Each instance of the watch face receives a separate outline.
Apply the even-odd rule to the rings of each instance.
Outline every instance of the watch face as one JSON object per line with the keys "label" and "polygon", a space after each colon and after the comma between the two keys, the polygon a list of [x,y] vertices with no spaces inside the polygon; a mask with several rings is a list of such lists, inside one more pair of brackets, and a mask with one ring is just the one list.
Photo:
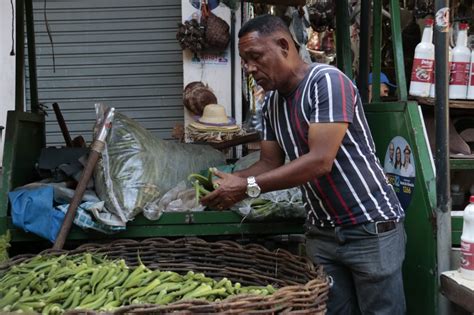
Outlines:
{"label": "watch face", "polygon": [[260,192],[261,191],[259,187],[255,185],[256,186],[251,186],[247,188],[247,195],[250,197],[254,198],[259,196]]}

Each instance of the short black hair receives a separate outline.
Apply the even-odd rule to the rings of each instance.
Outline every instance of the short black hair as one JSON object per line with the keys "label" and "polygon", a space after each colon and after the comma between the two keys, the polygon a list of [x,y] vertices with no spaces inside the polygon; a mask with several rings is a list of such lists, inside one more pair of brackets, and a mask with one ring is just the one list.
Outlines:
{"label": "short black hair", "polygon": [[266,35],[272,34],[279,31],[285,33],[291,37],[291,34],[288,27],[284,21],[279,17],[268,14],[266,14],[254,18],[246,22],[241,28],[238,34],[239,39],[240,38],[245,35],[252,32],[258,32],[259,34]]}

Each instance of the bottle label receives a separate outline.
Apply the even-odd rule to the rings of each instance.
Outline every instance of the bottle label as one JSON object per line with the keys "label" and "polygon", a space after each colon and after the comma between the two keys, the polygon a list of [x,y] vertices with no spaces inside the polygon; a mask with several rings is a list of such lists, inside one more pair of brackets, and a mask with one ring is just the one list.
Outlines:
{"label": "bottle label", "polygon": [[472,243],[461,241],[461,264],[460,264],[462,268],[468,270],[473,270],[474,272],[474,243]]}
{"label": "bottle label", "polygon": [[471,75],[470,82],[470,86],[474,86],[474,61],[471,65],[471,70],[470,77]]}
{"label": "bottle label", "polygon": [[459,85],[466,86],[468,85],[469,75],[469,62],[452,62],[451,67],[450,77],[450,81],[449,84],[452,85]]}
{"label": "bottle label", "polygon": [[425,59],[415,58],[413,61],[413,65],[411,77],[411,81],[429,83],[433,82],[432,81],[433,76],[434,60],[432,59]]}

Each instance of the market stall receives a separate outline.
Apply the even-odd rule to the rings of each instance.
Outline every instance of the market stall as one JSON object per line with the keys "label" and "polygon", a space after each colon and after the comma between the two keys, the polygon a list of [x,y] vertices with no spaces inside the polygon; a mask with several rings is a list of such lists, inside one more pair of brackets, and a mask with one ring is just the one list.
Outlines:
{"label": "market stall", "polygon": [[[411,148],[410,155],[414,171],[409,177],[394,173],[388,174],[406,211],[407,250],[404,271],[408,312],[414,314],[426,313],[433,314],[438,310],[437,232],[436,225],[436,178],[422,113],[417,103],[408,99],[405,74],[404,54],[402,44],[399,1],[389,1],[390,21],[388,25],[392,44],[385,52],[393,50],[392,76],[398,85],[397,94],[392,102],[382,101],[378,96],[379,74],[381,70],[382,49],[373,49],[374,96],[372,103],[366,105],[365,109],[380,160],[385,162],[389,157],[391,143]],[[108,235],[74,226],[66,239],[85,241],[108,239],[195,236],[224,236],[238,239],[277,235],[301,234],[303,218],[272,218],[262,221],[250,221],[237,212],[228,210],[222,211],[207,210],[196,212],[189,211],[170,213],[162,213],[158,220],[151,220],[141,215],[127,223],[125,230]],[[4,167],[0,200],[0,234],[10,231],[13,244],[35,241],[39,238],[14,226],[7,197],[9,192],[34,180],[35,166],[45,146],[45,119],[35,91],[35,58],[31,1],[26,1],[28,38],[31,103],[31,112],[23,112],[21,94],[17,101],[17,111],[9,113],[7,122]],[[351,35],[352,22],[347,2],[332,8],[324,1],[326,11],[332,18],[325,17],[326,22],[319,16],[320,28],[312,47],[308,47],[311,58],[334,63],[351,77],[356,73],[363,100],[367,101],[367,83],[369,65],[368,50],[369,38],[364,38],[368,33],[369,10],[362,9],[360,20],[360,49],[352,49],[354,39]],[[374,1],[373,47],[381,47],[382,23],[383,10],[381,1]],[[234,138],[210,143],[212,147],[223,150],[255,140],[251,134],[238,134]],[[210,137],[199,138],[203,131],[217,132],[205,124],[217,122],[202,120],[194,125],[195,142],[209,142]],[[76,252],[92,249],[108,253],[110,248],[85,245]],[[235,124],[225,121],[217,121],[218,128],[229,129]],[[303,307],[312,315],[321,308],[317,304]],[[132,265],[137,265],[137,246],[129,259]],[[250,80],[242,84],[250,96],[253,87]],[[165,255],[162,261],[149,261],[146,265],[161,264],[168,259],[176,259]],[[360,54],[359,64],[354,65],[352,56],[356,52]],[[183,241],[179,246],[195,248],[195,243]],[[334,21],[334,15],[337,20],[336,30],[328,27],[329,21]],[[146,247],[150,241],[155,247],[162,240],[145,241]],[[246,259],[255,254],[251,251],[238,259]],[[130,255],[125,251],[112,257],[117,258]],[[362,8],[367,8],[369,1],[361,1]],[[234,116],[233,108],[227,108],[229,115]],[[18,59],[23,59],[21,43]],[[202,94],[214,100],[207,90]],[[18,8],[22,10],[23,1],[18,1]],[[277,264],[267,267],[274,268],[282,262],[277,259]],[[324,45],[317,44],[319,39],[324,39]],[[203,114],[203,107],[194,114]],[[209,250],[209,260],[215,252]],[[259,304],[266,302],[255,297]],[[188,110],[197,108],[189,104]],[[295,284],[290,279],[286,284]],[[232,252],[227,246],[224,251]],[[437,145],[442,146],[444,142],[440,141]],[[314,298],[315,292],[309,292]],[[305,281],[298,281],[301,286]],[[122,245],[119,241],[113,244]]]}

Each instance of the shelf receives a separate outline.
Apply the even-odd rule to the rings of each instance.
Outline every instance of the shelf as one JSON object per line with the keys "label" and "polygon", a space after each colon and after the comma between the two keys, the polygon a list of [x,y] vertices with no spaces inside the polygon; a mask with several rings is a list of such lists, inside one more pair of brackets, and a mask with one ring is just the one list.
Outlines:
{"label": "shelf", "polygon": [[469,159],[459,158],[451,158],[450,161],[450,166],[451,170],[465,170],[470,169],[474,170],[474,157]]}
{"label": "shelf", "polygon": [[[155,221],[146,220],[141,214],[134,220],[128,223],[126,231],[120,232],[115,234],[109,235],[90,230],[84,230],[76,226],[73,226],[67,240],[87,240],[87,241],[108,239],[129,238],[167,237],[210,236],[224,236],[235,235],[240,237],[247,236],[269,236],[287,234],[304,234],[303,224],[305,219],[276,219],[258,222],[253,221],[243,220],[241,216],[232,211],[204,211],[202,212],[189,212],[163,213],[160,219]],[[23,242],[38,241],[42,239],[31,233],[26,233],[12,224],[11,217],[0,218],[0,225],[3,220],[11,234],[13,242]]]}
{"label": "shelf", "polygon": [[[468,109],[473,109],[474,111],[474,100],[449,100],[449,108]],[[416,100],[419,104],[423,105],[427,105],[434,106],[435,104],[435,99],[433,98],[412,97],[410,98]]]}

